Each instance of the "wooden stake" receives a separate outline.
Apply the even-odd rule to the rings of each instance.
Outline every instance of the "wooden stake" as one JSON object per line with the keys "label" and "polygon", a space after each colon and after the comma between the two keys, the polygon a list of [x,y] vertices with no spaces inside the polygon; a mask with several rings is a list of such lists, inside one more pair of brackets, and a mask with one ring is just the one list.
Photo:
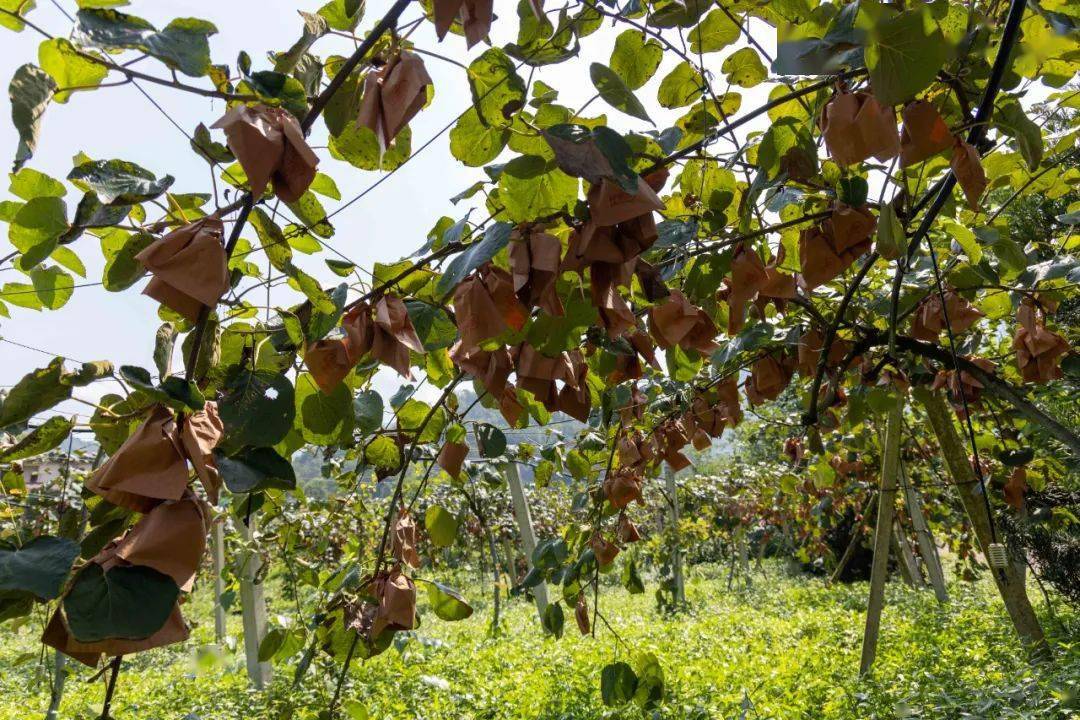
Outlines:
{"label": "wooden stake", "polygon": [[[510,488],[514,512],[519,531],[523,551],[525,555],[528,569],[533,570],[533,555],[537,542],[527,498],[515,463],[511,462],[505,466],[505,474]],[[548,603],[548,597],[546,583],[542,582],[531,590],[533,595],[539,616],[542,618]]]}
{"label": "wooden stake", "polygon": [[903,398],[898,396],[888,414],[884,442],[878,508],[874,540],[874,552],[871,572],[870,589],[859,674],[864,674],[869,671],[875,659],[884,599],[884,591],[888,568],[889,549],[894,509],[899,461],[900,436],[902,428]]}
{"label": "wooden stake", "polygon": [[916,563],[915,558],[909,543],[899,524],[898,518],[894,516],[892,538],[893,555],[898,559],[902,577],[908,585],[918,590],[925,589],[925,584]]}
{"label": "wooden stake", "polygon": [[[953,423],[952,412],[940,395],[921,387],[915,389],[915,395],[926,411],[946,465],[974,530],[981,549],[985,554],[989,545],[995,541],[983,491],[968,458],[968,452]],[[1017,634],[1034,658],[1043,658],[1048,652],[1043,631],[1027,596],[1025,584],[1014,563],[1009,563],[1007,567],[998,572],[991,573]]]}
{"label": "wooden stake", "polygon": [[942,568],[936,546],[929,528],[917,490],[911,482],[909,477],[904,476],[904,492],[907,508],[915,530],[919,549],[930,583],[934,590],[937,600],[941,603],[948,603],[948,597]]}

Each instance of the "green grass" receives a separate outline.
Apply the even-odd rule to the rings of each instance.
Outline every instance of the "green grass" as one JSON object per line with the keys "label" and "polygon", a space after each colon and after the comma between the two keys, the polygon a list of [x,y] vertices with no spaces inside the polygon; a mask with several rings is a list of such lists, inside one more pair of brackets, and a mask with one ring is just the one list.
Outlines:
{"label": "green grass", "polygon": [[[695,568],[688,583],[689,612],[669,617],[657,615],[651,591],[634,597],[612,587],[601,596],[601,611],[633,650],[655,652],[664,669],[668,698],[649,714],[634,707],[606,708],[600,701],[599,674],[605,664],[628,654],[607,631],[596,639],[579,637],[569,612],[566,635],[559,641],[542,637],[533,606],[518,598],[511,602],[500,637],[489,637],[490,597],[485,587],[465,588],[477,609],[472,619],[449,625],[430,616],[417,633],[375,659],[355,665],[343,698],[366,706],[372,718],[458,719],[463,718],[694,718],[1067,718],[1080,716],[1080,643],[1065,638],[1080,638],[1080,615],[1058,608],[1064,631],[1043,613],[1044,626],[1056,636],[1056,662],[1033,668],[1025,662],[990,582],[951,585],[951,603],[939,607],[930,591],[918,593],[893,582],[889,585],[877,665],[870,680],[857,678],[866,584],[826,588],[820,579],[784,577],[778,566],[769,565],[769,578],[758,576],[751,590],[727,592],[725,579],[712,568]],[[204,650],[214,637],[207,592],[202,589],[185,609],[199,622],[188,645],[151,652],[125,662],[113,710],[115,720],[234,720],[238,718],[316,718],[334,688],[330,664],[314,664],[299,690],[291,689],[292,664],[279,664],[272,690],[264,696],[247,690],[242,653],[223,652],[217,660]],[[48,669],[40,664],[36,632],[26,626],[0,647],[0,718],[43,717],[48,703]],[[85,683],[92,673],[80,665],[69,681],[60,718],[94,719],[100,711],[103,682]],[[239,616],[232,616],[229,631],[239,633]]]}

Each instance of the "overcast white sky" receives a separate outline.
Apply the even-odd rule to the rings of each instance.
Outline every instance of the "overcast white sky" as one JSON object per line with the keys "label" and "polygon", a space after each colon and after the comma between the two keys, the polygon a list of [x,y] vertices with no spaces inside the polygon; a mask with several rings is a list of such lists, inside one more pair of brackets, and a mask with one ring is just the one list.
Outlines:
{"label": "overcast white sky", "polygon": [[[187,140],[131,85],[75,94],[66,105],[52,104],[45,115],[40,146],[29,166],[61,179],[69,173],[72,157],[81,150],[96,159],[119,158],[135,162],[159,175],[175,176],[174,192],[211,192],[208,165],[190,150]],[[440,215],[461,217],[468,207],[451,205],[449,198],[484,176],[481,170],[464,167],[450,156],[448,138],[445,134],[388,181],[333,219],[337,231],[330,244],[367,270],[377,261],[392,262],[417,250]],[[159,323],[154,302],[140,293],[145,280],[123,293],[110,293],[99,287],[77,288],[72,299],[60,311],[36,312],[9,305],[12,317],[0,320],[0,336],[78,361],[103,360],[152,368],[153,334]],[[202,17],[215,23],[220,33],[211,38],[212,60],[233,67],[239,50],[247,50],[256,69],[268,69],[267,52],[284,50],[300,35],[301,21],[296,10],[316,11],[322,0],[154,0],[135,0],[125,11],[144,17],[160,27],[175,17]],[[463,69],[437,59],[425,58],[436,89],[434,102],[412,122],[414,151],[470,105],[470,96]],[[589,62],[607,62],[617,32],[607,28],[585,39],[580,57],[566,64],[540,69],[535,76],[560,90],[560,102],[574,109],[595,93],[588,79]],[[142,82],[142,86],[189,133],[200,121],[209,125],[224,112],[224,103]],[[19,34],[4,30],[4,45],[0,58],[0,76],[6,81],[22,63],[35,62],[42,37],[28,28]],[[27,372],[48,362],[50,356],[0,342],[0,386],[11,385]],[[335,177],[345,202],[379,178],[379,173],[360,171],[320,150],[322,170]],[[467,52],[462,38],[451,35],[438,46],[431,25],[425,22],[411,40],[466,64],[486,48],[483,44]],[[50,0],[40,0],[29,18],[54,35],[67,36],[72,24]],[[662,129],[681,113],[660,111],[655,101],[657,85],[675,61],[668,59],[650,83],[636,92]],[[100,281],[103,262],[97,239],[86,233],[74,246],[88,268],[86,282]],[[10,122],[9,100],[4,92],[0,122],[0,159],[10,164],[18,138]],[[518,26],[512,2],[500,0],[503,17],[495,22],[492,40],[499,45],[513,40]],[[650,129],[648,124],[612,110],[599,100],[589,107],[589,114],[608,113],[609,123],[620,131]],[[329,287],[341,282],[323,264],[322,256],[297,256],[297,264]],[[349,54],[351,40],[328,36],[315,45],[318,55]],[[361,31],[369,28],[391,5],[391,0],[369,0]],[[723,90],[720,63],[735,47],[705,57]],[[378,389],[392,393],[402,382],[392,373],[382,372],[377,380]],[[97,383],[76,393],[90,399],[116,389],[112,383]],[[286,288],[271,301],[286,306],[295,302],[298,294]],[[140,62],[140,70],[164,76],[168,72],[154,60]],[[0,283],[24,280],[10,265],[0,272]],[[744,91],[743,109],[760,102],[761,90]],[[65,414],[90,412],[87,406],[69,402],[58,407]],[[771,52],[775,37],[769,27],[758,39]],[[311,144],[325,145],[325,130],[318,122]],[[70,189],[66,200],[70,218],[79,196]],[[56,0],[73,16],[75,0]],[[417,7],[405,11],[406,21],[420,15]],[[339,204],[324,198],[329,213]],[[0,197],[9,198],[3,182]],[[255,239],[250,227],[244,236]],[[260,253],[252,258],[264,264]]]}

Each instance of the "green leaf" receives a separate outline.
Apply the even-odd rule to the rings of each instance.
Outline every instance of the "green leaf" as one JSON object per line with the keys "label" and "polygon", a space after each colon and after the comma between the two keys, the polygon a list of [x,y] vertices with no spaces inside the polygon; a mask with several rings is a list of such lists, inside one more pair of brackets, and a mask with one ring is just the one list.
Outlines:
{"label": "green leaf", "polygon": [[976,265],[981,262],[983,255],[981,246],[977,237],[973,231],[967,227],[958,223],[950,221],[945,221],[942,226],[947,235],[959,245],[963,250],[972,264]]}
{"label": "green leaf", "polygon": [[756,50],[750,47],[744,47],[736,51],[725,59],[721,67],[722,72],[726,74],[730,83],[739,87],[748,88],[756,86],[767,78],[768,72],[761,60]]}
{"label": "green leaf", "polygon": [[570,212],[577,201],[580,183],[578,179],[570,176],[559,169],[553,161],[549,162],[538,156],[520,156],[505,165],[499,178],[499,199],[503,204],[506,216],[513,222],[518,223],[532,221],[539,217],[562,212]]}
{"label": "green leaf", "polygon": [[35,456],[46,452],[60,445],[68,436],[74,423],[68,418],[56,416],[49,419],[37,428],[19,440],[16,444],[0,450],[0,462],[11,462]]}
{"label": "green leaf", "polygon": [[601,675],[601,694],[603,703],[609,707],[623,705],[632,700],[637,689],[638,683],[638,678],[629,664],[620,661],[606,665],[603,669]]}
{"label": "green leaf", "polygon": [[136,255],[151,244],[155,239],[148,233],[138,233],[132,234],[122,230],[115,230],[101,236],[101,248],[106,261],[102,277],[104,287],[107,291],[116,292],[129,288],[146,274],[146,268],[136,259]]}
{"label": "green leaf", "polygon": [[646,84],[656,72],[663,58],[663,49],[659,42],[646,36],[643,32],[633,29],[629,29],[624,31],[616,38],[609,63],[611,69],[623,82],[628,89],[635,90]]}
{"label": "green leaf", "polygon": [[0,428],[23,422],[38,413],[53,407],[60,402],[71,397],[71,387],[61,382],[63,371],[63,358],[55,358],[47,367],[35,370],[27,374],[9,391],[0,408]]}
{"label": "green leaf", "polygon": [[506,451],[507,445],[507,440],[504,434],[499,428],[487,423],[481,423],[476,428],[476,435],[479,451],[482,457],[488,458],[492,458],[500,456]]}
{"label": "green leaf", "polygon": [[10,241],[22,254],[19,263],[20,269],[27,271],[48,257],[56,247],[60,237],[68,228],[66,216],[66,205],[60,197],[50,196],[36,197],[23,204],[10,223],[8,232]]}
{"label": "green leaf", "polygon": [[368,444],[364,451],[364,458],[367,463],[381,469],[392,471],[397,469],[401,464],[401,451],[396,442],[385,434],[377,437]]}
{"label": "green leaf", "polygon": [[631,557],[626,563],[623,568],[621,580],[624,587],[630,594],[640,594],[644,593],[644,585],[637,569],[635,560]]}
{"label": "green leaf", "polygon": [[354,420],[350,391],[344,383],[338,385],[330,396],[322,393],[309,373],[302,373],[297,377],[295,399],[298,428],[303,438],[311,443],[322,446],[347,444],[351,439]]}
{"label": "green leaf", "polygon": [[876,250],[883,257],[887,259],[895,259],[906,252],[907,246],[906,236],[903,225],[899,219],[892,203],[881,204],[876,237]]}
{"label": "green leaf", "polygon": [[94,382],[103,378],[112,376],[114,371],[112,363],[108,361],[93,361],[82,363],[80,369],[74,373],[70,373],[61,377],[62,383],[76,387],[84,387]]}
{"label": "green leaf", "polygon": [[390,146],[382,152],[378,139],[373,131],[365,126],[358,125],[351,120],[341,133],[329,138],[329,150],[332,157],[345,161],[362,170],[382,170],[391,171],[403,164],[411,154],[411,129],[407,126],[401,130]]}
{"label": "green leaf", "polygon": [[382,397],[379,393],[373,390],[366,390],[358,393],[353,400],[353,405],[357,428],[364,434],[369,434],[381,429],[384,411],[384,405]]}
{"label": "green leaf", "polygon": [[996,111],[993,117],[995,126],[1002,132],[1013,139],[1031,171],[1036,170],[1042,161],[1044,149],[1040,126],[1028,117],[1020,103],[1013,98],[1005,98],[997,103]]}
{"label": "green leaf", "polygon": [[56,38],[44,41],[39,47],[38,56],[40,66],[53,78],[59,90],[54,95],[55,102],[65,103],[73,91],[64,88],[94,89],[108,74],[108,68],[81,55],[67,39]]}
{"label": "green leaf", "polygon": [[325,210],[315,194],[308,190],[296,201],[286,205],[304,225],[306,229],[323,238],[331,238],[334,234],[334,227],[327,219],[327,215]]}
{"label": "green leaf", "polygon": [[397,409],[397,419],[399,427],[404,431],[414,434],[419,432],[419,443],[430,443],[438,439],[446,422],[446,414],[444,409],[440,407],[432,413],[426,424],[423,425],[431,410],[431,405],[415,399],[409,399]]}
{"label": "green leaf", "polygon": [[513,225],[502,222],[496,222],[486,229],[483,238],[470,244],[463,252],[459,254],[448,264],[447,268],[437,283],[437,291],[440,295],[444,295],[452,291],[468,274],[493,257],[508,244]]}
{"label": "green leaf", "polygon": [[85,162],[77,166],[68,174],[67,179],[83,183],[97,194],[101,201],[107,205],[132,205],[157,198],[173,184],[174,178],[169,174],[158,180],[154,174],[134,163],[116,159]]}
{"label": "green leaf", "polygon": [[658,101],[665,108],[677,108],[691,104],[700,97],[705,83],[698,71],[688,62],[684,61],[676,65],[661,82],[657,95]]}
{"label": "green leaf", "polygon": [[269,371],[240,369],[227,379],[218,408],[228,438],[238,445],[248,445],[256,447],[267,447],[277,444],[286,436],[293,426],[296,408],[293,385],[284,374]]}
{"label": "green leaf", "polygon": [[251,225],[255,228],[261,247],[266,254],[272,266],[277,270],[284,273],[291,264],[292,256],[292,250],[283,232],[261,208],[254,208],[249,216]]}
{"label": "green leaf", "polygon": [[930,85],[945,62],[951,50],[936,23],[923,7],[902,12],[880,24],[876,29],[872,43],[866,48],[865,57],[875,98],[884,105],[891,106],[905,102]]}
{"label": "green leaf", "polygon": [[59,597],[72,566],[79,553],[79,545],[70,539],[48,536],[40,536],[30,540],[19,549],[0,549],[0,595],[11,593],[29,594],[41,600],[50,600]]}
{"label": "green leaf", "polygon": [[547,605],[541,618],[543,627],[546,633],[553,636],[558,639],[562,637],[565,619],[563,610],[560,602],[552,602]]}
{"label": "green leaf", "polygon": [[466,619],[472,615],[473,609],[459,592],[445,585],[434,581],[426,580],[428,591],[428,601],[435,615],[444,621],[456,621]]}
{"label": "green leaf", "polygon": [[28,2],[25,0],[0,0],[0,8],[9,12],[0,13],[0,26],[16,32],[21,32],[26,25],[20,18],[35,8],[36,4],[32,0]]}
{"label": "green leaf", "polygon": [[405,302],[406,307],[417,334],[426,351],[432,351],[452,346],[457,338],[457,327],[441,307],[416,300],[410,300]]}
{"label": "green leaf", "polygon": [[195,18],[179,18],[172,21],[160,32],[144,19],[108,9],[87,9],[79,10],[77,17],[76,35],[87,42],[106,48],[124,48],[140,50],[156,58],[172,69],[193,77],[201,77],[209,72],[211,64],[208,38],[217,32],[216,27],[208,21]]}
{"label": "green leaf", "polygon": [[691,52],[695,54],[713,52],[720,50],[738,40],[741,32],[738,22],[730,18],[722,10],[716,9],[711,12],[694,28],[688,34]]}
{"label": "green leaf", "polygon": [[230,456],[215,450],[215,459],[225,485],[233,494],[248,493],[269,489],[293,490],[296,486],[296,477],[292,464],[270,447],[248,447]]}
{"label": "green leaf", "polygon": [[526,105],[526,89],[525,82],[516,71],[513,61],[500,48],[490,48],[469,64],[467,74],[474,107],[478,112],[480,121],[486,125],[500,127],[508,125],[511,118]]}
{"label": "green leaf", "polygon": [[433,503],[427,509],[425,513],[425,527],[433,545],[438,548],[447,547],[453,544],[457,534],[459,525],[457,517],[441,506]]}
{"label": "green leaf", "polygon": [[316,175],[309,188],[311,191],[332,199],[340,201],[342,197],[339,189],[335,181],[328,175],[319,171]]}
{"label": "green leaf", "polygon": [[353,31],[363,16],[365,5],[365,0],[332,0],[318,9],[318,14],[325,18],[330,28],[341,31]]}
{"label": "green leaf", "polygon": [[41,126],[41,119],[57,87],[51,76],[42,69],[32,64],[24,64],[17,69],[9,85],[9,94],[12,110],[12,121],[19,135],[13,167],[16,172],[32,157],[36,149]]}
{"label": "green leaf", "polygon": [[594,86],[603,100],[613,107],[627,114],[651,123],[651,119],[643,106],[620,76],[611,69],[600,63],[591,63],[590,68],[590,77]]}
{"label": "green leaf", "polygon": [[24,167],[17,172],[9,175],[10,181],[9,192],[26,201],[41,197],[62,197],[66,195],[66,188],[61,182],[39,171]]}
{"label": "green leaf", "polygon": [[116,566],[106,572],[95,562],[83,567],[76,575],[70,589],[63,602],[67,623],[73,637],[84,644],[113,638],[132,639],[145,639],[163,627],[174,607],[179,595],[179,589],[173,579],[147,566]]}
{"label": "green leaf", "polygon": [[510,137],[508,126],[484,124],[475,108],[469,108],[459,119],[450,132],[450,150],[453,157],[470,167],[480,167],[494,160],[504,149]]}

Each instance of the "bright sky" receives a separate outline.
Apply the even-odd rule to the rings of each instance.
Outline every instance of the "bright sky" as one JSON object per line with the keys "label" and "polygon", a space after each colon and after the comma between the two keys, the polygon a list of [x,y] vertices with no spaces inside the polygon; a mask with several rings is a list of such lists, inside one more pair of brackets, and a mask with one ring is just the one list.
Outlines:
{"label": "bright sky", "polygon": [[[133,161],[159,175],[175,176],[174,192],[211,192],[209,166],[191,151],[187,139],[131,85],[75,94],[66,105],[53,103],[46,112],[38,152],[28,165],[62,180],[71,168],[71,158],[81,150],[95,159],[117,158]],[[77,288],[71,300],[59,311],[35,312],[10,305],[11,319],[0,319],[0,337],[47,351],[48,355],[0,342],[0,386],[8,386],[58,353],[76,361],[103,360],[152,368],[153,337],[159,322],[154,301],[140,294],[144,280],[126,291],[112,294],[99,287]],[[481,169],[466,168],[450,156],[448,135],[442,136],[376,189],[332,219],[337,231],[329,244],[368,271],[376,261],[392,262],[417,250],[424,242],[428,231],[443,214],[459,219],[468,207],[452,205],[448,199],[484,176]],[[266,52],[284,50],[299,36],[302,23],[297,10],[315,11],[321,0],[235,0],[227,1],[135,0],[125,10],[162,27],[175,17],[201,17],[214,22],[220,33],[211,38],[212,61],[234,67],[238,52],[246,49],[256,69],[269,69]],[[470,96],[463,68],[437,59],[424,58],[435,85],[435,101],[412,121],[414,151],[470,106]],[[587,75],[590,61],[608,62],[615,35],[626,28],[613,30],[607,27],[584,40],[580,57],[561,65],[539,69],[535,76],[560,90],[560,103],[575,109],[595,94]],[[200,121],[209,125],[223,114],[225,103],[150,84],[140,84],[189,134]],[[22,63],[35,62],[42,37],[27,27],[20,35],[3,29],[5,48],[0,59],[0,77],[9,78]],[[320,169],[334,177],[346,202],[378,179],[382,173],[360,171],[319,149]],[[462,38],[452,35],[438,45],[431,24],[424,22],[410,40],[466,64],[488,47],[482,44],[467,52]],[[40,0],[28,18],[53,35],[67,36],[72,24],[51,0]],[[667,58],[652,81],[637,92],[662,130],[682,113],[660,111],[655,101],[657,85],[675,61]],[[103,260],[96,238],[87,233],[73,246],[87,266],[87,278],[75,282],[100,282]],[[330,288],[342,281],[327,270],[322,258],[334,256],[328,251],[313,257],[297,255],[296,264]],[[622,114],[597,99],[585,114],[607,113],[611,125],[621,131],[650,129],[648,124]],[[9,101],[4,93],[0,124],[0,158],[13,159],[17,136],[11,123]],[[495,21],[492,38],[497,46],[515,40],[518,22],[509,2],[503,0],[504,16]],[[325,37],[314,48],[319,55],[350,54],[352,42],[342,37]],[[705,56],[718,92],[724,88],[720,64],[736,46]],[[389,6],[392,0],[369,0],[360,31],[367,31]],[[376,381],[378,390],[392,394],[402,382],[394,373],[382,371]],[[104,381],[76,391],[76,396],[92,399],[117,388]],[[288,306],[300,296],[287,288],[273,294],[271,304]],[[167,77],[167,69],[150,58],[137,66],[144,72]],[[761,103],[762,89],[744,91],[743,109]],[[57,407],[64,414],[93,412],[88,406],[70,402]],[[0,282],[24,281],[9,265],[0,271]],[[325,128],[317,122],[311,145],[325,145]],[[771,28],[757,38],[771,53],[775,38]],[[80,196],[70,189],[67,198],[69,219]],[[55,0],[74,16],[75,0]],[[417,7],[405,11],[406,22],[419,16]],[[328,213],[339,203],[323,198]],[[767,119],[748,128],[762,130]],[[181,79],[208,86],[208,80]],[[255,239],[250,226],[243,237]],[[0,185],[0,197],[7,198],[6,188]],[[266,263],[261,253],[254,261]]]}

